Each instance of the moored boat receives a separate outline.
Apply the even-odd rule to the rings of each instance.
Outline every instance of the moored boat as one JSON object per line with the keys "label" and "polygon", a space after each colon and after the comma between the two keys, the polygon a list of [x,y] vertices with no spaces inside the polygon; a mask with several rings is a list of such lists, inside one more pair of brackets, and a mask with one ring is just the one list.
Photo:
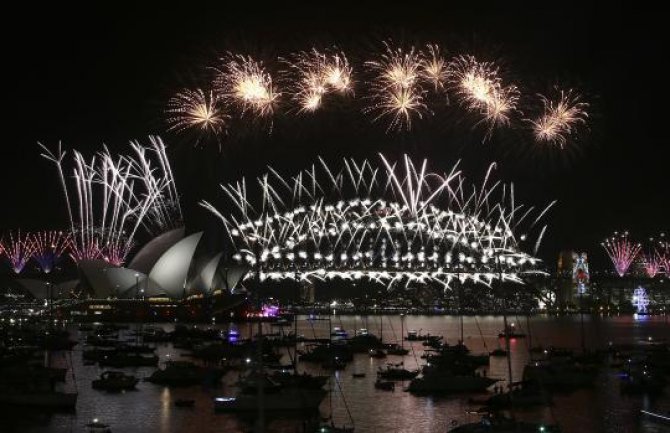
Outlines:
{"label": "moored boat", "polygon": [[139,381],[135,376],[126,374],[118,371],[107,371],[102,373],[99,379],[93,380],[92,385],[93,388],[112,392],[117,391],[129,390],[134,389]]}

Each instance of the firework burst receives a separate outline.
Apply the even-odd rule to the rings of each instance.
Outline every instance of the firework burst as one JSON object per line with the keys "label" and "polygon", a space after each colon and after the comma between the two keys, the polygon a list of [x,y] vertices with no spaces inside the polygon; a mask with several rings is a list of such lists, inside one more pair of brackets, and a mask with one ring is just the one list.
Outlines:
{"label": "firework burst", "polygon": [[618,275],[622,277],[627,273],[631,265],[638,255],[641,249],[641,245],[630,240],[628,236],[628,231],[621,234],[616,233],[601,244],[611,260]]}
{"label": "firework burst", "polygon": [[33,247],[33,258],[37,263],[41,271],[46,274],[50,273],[64,255],[68,254],[72,244],[71,234],[60,231],[42,231],[29,234],[30,241]]}
{"label": "firework burst", "polygon": [[270,74],[261,63],[248,56],[229,54],[223,59],[223,63],[215,80],[215,87],[224,98],[240,107],[243,113],[249,111],[260,117],[271,116],[274,112],[280,95],[275,88]]}
{"label": "firework burst", "polygon": [[561,90],[559,100],[553,100],[539,94],[544,107],[543,113],[538,119],[530,121],[532,126],[534,136],[536,141],[540,143],[547,143],[557,145],[562,149],[565,145],[577,126],[586,123],[588,104],[584,102],[580,102],[580,97],[575,91],[571,90],[565,91]]}
{"label": "firework burst", "polygon": [[[65,152],[59,147],[56,153],[41,145],[44,152],[42,156],[54,163],[58,170],[69,214],[72,238],[70,254],[75,261],[101,259],[115,265],[122,265],[134,244],[134,237],[141,226],[152,232],[155,227],[160,231],[169,228],[181,220],[181,212],[170,166],[165,153],[165,146],[159,138],[151,137],[151,148],[158,158],[158,165],[153,167],[146,148],[136,142],[130,143],[135,155],[113,156],[106,148],[88,160],[78,151],[73,151],[71,181],[67,183],[64,171]],[[73,202],[70,197],[77,198]]]}
{"label": "firework burst", "polygon": [[167,114],[168,130],[179,132],[190,130],[195,130],[201,133],[207,133],[218,134],[225,133],[226,129],[226,123],[229,118],[224,112],[218,99],[217,94],[211,91],[207,92],[199,88],[197,89],[185,89],[174,96],[168,101]]}
{"label": "firework burst", "polygon": [[322,53],[315,49],[308,52],[299,52],[286,61],[291,71],[295,74],[293,95],[292,99],[298,103],[300,112],[313,112],[321,107],[324,96],[329,93],[335,93],[346,94],[352,91],[352,69],[344,53],[337,51],[330,53]]}
{"label": "firework burst", "polygon": [[444,88],[448,79],[448,63],[445,57],[443,56],[441,48],[436,44],[428,44],[425,51],[421,57],[420,74],[422,78],[432,84],[436,91]]}
{"label": "firework burst", "polygon": [[9,260],[12,271],[16,274],[20,274],[25,268],[28,262],[32,257],[35,251],[33,243],[32,243],[29,235],[23,236],[19,229],[16,234],[10,232],[7,240],[3,242],[1,249]]}
{"label": "firework burst", "polygon": [[645,272],[649,278],[654,278],[661,270],[662,262],[660,257],[654,252],[643,253],[641,259],[642,265]]}
{"label": "firework burst", "polygon": [[[260,280],[297,279],[307,281],[340,278],[354,280],[365,278],[386,284],[389,288],[399,283],[440,284],[446,289],[456,279],[490,286],[494,278],[521,283],[522,276],[540,273],[538,260],[522,251],[514,233],[523,226],[532,230],[552,205],[539,212],[515,203],[513,189],[500,184],[488,185],[489,173],[481,187],[469,189],[456,166],[444,175],[428,171],[427,160],[417,165],[407,156],[397,162],[390,162],[381,155],[379,164],[346,160],[340,170],[332,170],[324,161],[294,176],[284,178],[272,169],[252,183],[260,186],[261,202],[253,202],[244,179],[235,184],[220,186],[232,204],[219,209],[207,202],[201,203],[223,222],[232,245],[233,259],[253,267],[258,266]],[[257,274],[250,271],[246,277],[251,278]],[[539,242],[546,226],[540,230]]]}
{"label": "firework burst", "polygon": [[421,55],[413,47],[406,51],[401,48],[392,48],[385,43],[385,52],[379,56],[377,60],[366,62],[366,65],[376,78],[370,83],[370,94],[371,105],[365,108],[364,112],[375,112],[374,122],[383,118],[390,118],[387,131],[398,130],[411,130],[413,117],[421,118],[430,111],[424,101],[426,91],[421,88],[419,81],[422,68]]}
{"label": "firework burst", "polygon": [[511,115],[516,109],[520,93],[515,85],[504,85],[499,75],[499,69],[493,62],[480,62],[473,56],[468,55],[457,57],[450,62],[449,69],[449,80],[451,87],[467,110],[482,116],[482,120],[489,125],[489,135],[494,127],[501,125],[509,125]]}
{"label": "firework burst", "polygon": [[661,237],[658,241],[655,250],[657,256],[661,266],[665,272],[666,276],[670,276],[670,242],[666,239],[664,234],[661,234]]}

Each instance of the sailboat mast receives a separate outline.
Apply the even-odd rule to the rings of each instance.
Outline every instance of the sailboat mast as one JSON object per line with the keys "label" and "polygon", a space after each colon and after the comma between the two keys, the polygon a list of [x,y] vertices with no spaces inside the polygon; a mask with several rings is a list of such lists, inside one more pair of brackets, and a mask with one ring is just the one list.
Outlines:
{"label": "sailboat mast", "polygon": [[401,319],[401,349],[405,350],[404,349],[404,313],[401,313],[400,317]]}
{"label": "sailboat mast", "polygon": [[503,332],[505,340],[506,346],[507,356],[508,378],[509,382],[508,387],[511,391],[513,380],[512,373],[511,354],[509,329],[507,321],[507,310],[506,312],[507,304],[506,299],[503,287],[503,275],[499,255],[496,262],[497,263],[499,276],[498,280],[503,302],[503,316],[504,328]]}

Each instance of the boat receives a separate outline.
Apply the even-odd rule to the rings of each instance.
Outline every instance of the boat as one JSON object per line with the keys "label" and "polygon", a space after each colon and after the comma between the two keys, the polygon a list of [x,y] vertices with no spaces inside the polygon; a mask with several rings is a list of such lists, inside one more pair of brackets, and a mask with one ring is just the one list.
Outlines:
{"label": "boat", "polygon": [[523,373],[523,380],[540,383],[549,390],[554,390],[571,391],[575,389],[592,385],[596,377],[597,369],[576,364],[570,361],[535,361],[530,364],[525,366]]}
{"label": "boat", "polygon": [[442,336],[428,336],[427,338],[423,340],[422,345],[425,347],[430,347],[435,349],[439,349],[443,344],[442,342],[443,338]]}
{"label": "boat", "polygon": [[385,351],[381,349],[370,349],[369,354],[370,357],[373,358],[378,358],[378,359],[382,358],[386,358],[387,355]]}
{"label": "boat", "polygon": [[335,340],[345,340],[348,338],[348,334],[345,330],[340,327],[334,327],[331,333],[331,337]]}
{"label": "boat", "polygon": [[378,349],[384,346],[380,338],[367,332],[363,333],[359,333],[347,341],[347,346],[350,348],[352,352],[359,353],[363,353],[368,352],[372,349]]}
{"label": "boat", "polygon": [[[318,412],[319,406],[326,394],[326,390],[310,390],[295,388],[287,388],[275,393],[267,394],[263,395],[263,407],[266,412],[284,413],[289,412],[306,412],[314,413]],[[242,413],[255,412],[258,410],[258,396],[254,393],[241,393],[234,397],[215,397],[214,404],[215,411],[220,412]]]}
{"label": "boat", "polygon": [[287,370],[280,370],[282,371],[277,371],[270,375],[269,378],[283,387],[293,387],[307,389],[321,389],[328,381],[328,376],[316,376],[305,373],[299,374],[293,371]]}
{"label": "boat", "polygon": [[421,335],[420,330],[419,331],[415,330],[409,330],[405,339],[407,341],[422,341],[426,340],[431,337],[430,334]]}
{"label": "boat", "polygon": [[108,366],[116,368],[144,366],[157,366],[159,358],[155,355],[150,355],[141,353],[127,352],[116,352],[116,351],[108,355],[103,356],[99,361],[100,366]]}
{"label": "boat", "polygon": [[510,391],[494,395],[487,399],[484,403],[487,407],[496,409],[517,408],[524,408],[540,406],[547,406],[552,404],[552,396],[537,384],[530,382],[516,382]]}
{"label": "boat", "polygon": [[454,374],[447,371],[427,372],[425,368],[422,376],[414,378],[409,384],[408,391],[414,394],[420,395],[443,394],[466,392],[477,392],[484,391],[490,386],[497,382],[497,380],[474,374]]}
{"label": "boat", "polygon": [[213,369],[196,366],[194,363],[186,361],[170,361],[165,363],[164,369],[159,369],[155,371],[145,380],[155,384],[170,386],[189,386],[199,384],[206,382],[216,384],[225,373],[225,370],[217,368]]}
{"label": "boat", "polygon": [[394,391],[395,389],[395,383],[391,381],[386,381],[378,379],[377,379],[374,385],[376,389],[378,389],[388,391]]}
{"label": "boat", "polygon": [[175,400],[175,406],[178,407],[186,407],[190,408],[194,407],[195,403],[195,400],[191,399],[179,399]]}
{"label": "boat", "polygon": [[84,426],[88,429],[89,433],[111,433],[111,430],[109,425],[101,422],[96,418],[91,421]]}
{"label": "boat", "polygon": [[307,352],[300,354],[300,361],[323,363],[327,363],[334,359],[338,359],[344,362],[348,362],[353,360],[353,352],[348,345],[340,344],[325,344],[312,346]]}
{"label": "boat", "polygon": [[506,350],[501,348],[497,348],[490,352],[489,355],[492,357],[503,357],[507,356],[507,352]]}
{"label": "boat", "polygon": [[93,388],[107,391],[115,392],[134,389],[139,381],[134,375],[126,375],[125,373],[116,371],[106,371],[101,374],[99,379],[93,380],[92,385]]}
{"label": "boat", "polygon": [[516,331],[514,323],[510,323],[506,328],[501,331],[498,335],[499,338],[508,338],[512,339],[521,338],[525,338],[526,334],[522,332]]}
{"label": "boat", "polygon": [[409,380],[413,379],[418,376],[419,372],[418,370],[408,370],[402,367],[402,363],[398,365],[388,364],[385,369],[380,367],[377,373],[378,377],[388,380]]}
{"label": "boat", "polygon": [[386,350],[387,354],[391,355],[400,356],[404,356],[409,354],[409,350],[398,346],[397,344],[392,344],[394,345],[389,345]]}
{"label": "boat", "polygon": [[479,422],[464,424],[451,429],[448,433],[559,433],[560,429],[556,426],[539,423],[535,423],[519,421],[514,419],[497,414],[485,414]]}

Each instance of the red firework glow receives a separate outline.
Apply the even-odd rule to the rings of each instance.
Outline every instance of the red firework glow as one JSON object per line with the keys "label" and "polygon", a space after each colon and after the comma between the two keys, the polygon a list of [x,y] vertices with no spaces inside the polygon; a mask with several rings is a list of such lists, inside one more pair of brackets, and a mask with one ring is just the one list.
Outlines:
{"label": "red firework glow", "polygon": [[640,252],[641,246],[639,243],[633,243],[628,237],[628,231],[621,234],[615,232],[615,234],[604,242],[602,244],[614,266],[615,269],[619,276],[623,277],[627,272],[633,262]]}
{"label": "red firework glow", "polygon": [[72,246],[72,237],[68,232],[55,231],[43,231],[29,234],[27,238],[30,240],[34,251],[33,256],[34,259],[43,273],[50,273],[54,268],[60,259],[69,252]]}
{"label": "red firework glow", "polygon": [[0,250],[2,250],[9,260],[12,271],[16,274],[20,274],[24,269],[26,265],[33,255],[34,251],[34,246],[30,240],[30,236],[22,236],[20,230],[16,233],[16,236],[10,232],[9,237],[7,241],[3,240],[1,243]]}

